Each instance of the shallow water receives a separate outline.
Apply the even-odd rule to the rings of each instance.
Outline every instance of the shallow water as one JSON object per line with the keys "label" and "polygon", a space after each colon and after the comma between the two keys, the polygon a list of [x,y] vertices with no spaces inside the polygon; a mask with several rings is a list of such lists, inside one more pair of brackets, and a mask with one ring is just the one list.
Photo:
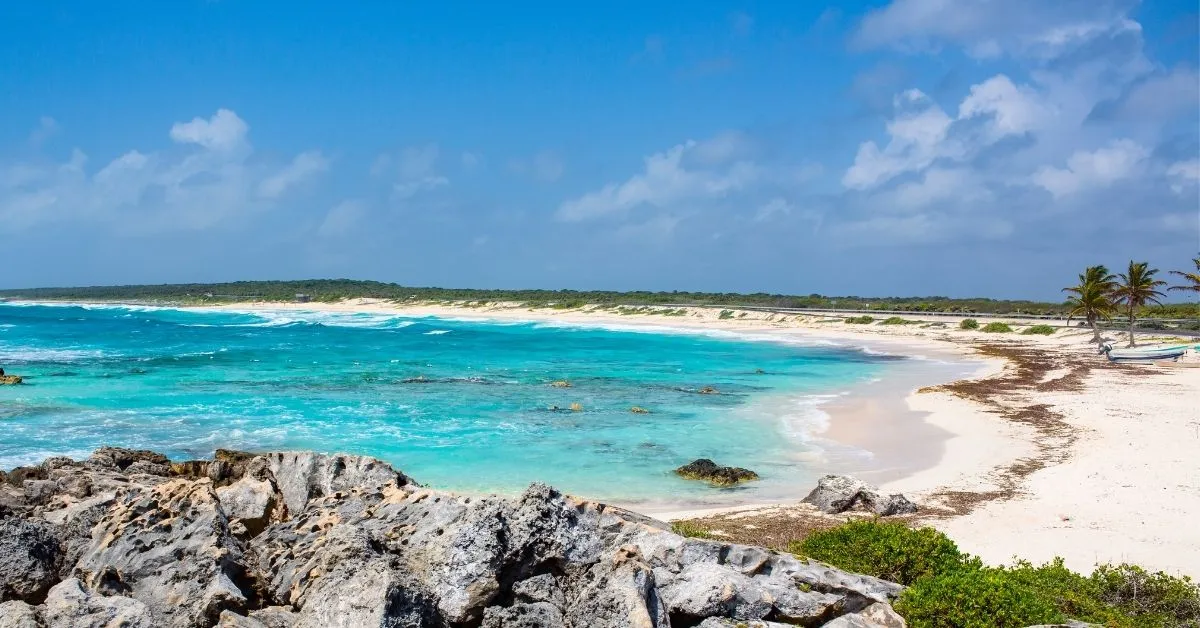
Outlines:
{"label": "shallow water", "polygon": [[[364,314],[205,311],[147,307],[0,304],[0,367],[27,378],[28,386],[0,387],[0,469],[36,462],[49,455],[83,456],[102,444],[154,449],[175,458],[206,457],[216,448],[340,451],[378,456],[425,484],[453,490],[511,493],[540,480],[576,494],[628,503],[651,501],[701,502],[795,492],[821,471],[810,464],[820,452],[810,433],[824,420],[818,402],[901,368],[912,368],[914,361],[835,345],[752,341],[734,334],[659,333],[527,323],[500,323]],[[757,470],[764,479],[750,487],[722,490],[676,478],[670,470],[700,456]],[[705,385],[717,388],[720,395],[698,394]],[[550,386],[556,379],[572,382],[570,389]],[[629,412],[634,405],[650,409],[650,415]]]}

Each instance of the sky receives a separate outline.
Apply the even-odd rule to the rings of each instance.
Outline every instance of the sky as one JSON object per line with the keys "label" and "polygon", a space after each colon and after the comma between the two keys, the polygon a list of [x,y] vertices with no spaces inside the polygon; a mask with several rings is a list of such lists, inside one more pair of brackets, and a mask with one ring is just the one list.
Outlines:
{"label": "sky", "polygon": [[901,0],[862,2],[353,3],[216,1],[0,2],[0,252],[7,265],[0,288],[345,277],[444,287],[687,290],[881,296],[930,295],[1055,299],[1087,264],[1122,267],[1135,258],[1166,270],[1189,268],[1200,247],[1200,17],[1195,0]]}

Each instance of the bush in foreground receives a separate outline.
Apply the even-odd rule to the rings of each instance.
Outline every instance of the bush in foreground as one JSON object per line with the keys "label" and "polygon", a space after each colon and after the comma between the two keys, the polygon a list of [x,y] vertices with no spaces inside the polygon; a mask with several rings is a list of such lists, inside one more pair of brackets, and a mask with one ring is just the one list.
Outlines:
{"label": "bush in foreground", "polygon": [[973,330],[978,329],[979,325],[977,320],[972,318],[968,318],[962,320],[959,325],[960,329],[967,330]]}
{"label": "bush in foreground", "polygon": [[883,320],[880,324],[883,325],[903,325],[916,324],[921,321],[909,320],[898,316],[894,316]]}
{"label": "bush in foreground", "polygon": [[845,319],[845,322],[851,324],[871,324],[875,319],[868,315],[865,315],[857,317],[849,317]]}
{"label": "bush in foreground", "polygon": [[1100,566],[1090,578],[1067,569],[1060,558],[1039,567],[1021,560],[1009,567],[990,567],[962,551],[945,535],[930,528],[910,529],[902,523],[863,519],[812,534],[788,547],[792,552],[843,568],[909,585],[894,606],[913,628],[1004,628],[1063,622],[1069,618],[1114,627],[1185,627],[1200,628],[1200,588],[1188,578],[1148,572],[1134,565]]}
{"label": "bush in foreground", "polygon": [[1000,322],[992,322],[984,326],[980,331],[990,333],[1007,333],[1012,332],[1012,328],[1008,324]]}
{"label": "bush in foreground", "polygon": [[1022,335],[1053,335],[1057,330],[1052,326],[1043,324],[1039,324],[1028,327],[1021,332]]}

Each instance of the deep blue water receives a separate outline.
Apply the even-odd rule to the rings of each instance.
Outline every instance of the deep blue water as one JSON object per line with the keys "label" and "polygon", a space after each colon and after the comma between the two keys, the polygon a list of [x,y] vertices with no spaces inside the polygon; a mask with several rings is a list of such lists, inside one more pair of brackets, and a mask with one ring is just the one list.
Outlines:
{"label": "deep blue water", "polygon": [[[359,314],[208,311],[136,307],[0,304],[0,367],[27,378],[27,385],[0,387],[0,468],[36,462],[49,455],[82,456],[104,444],[160,450],[174,458],[205,457],[218,447],[253,450],[298,448],[366,454],[385,459],[423,483],[454,490],[516,492],[532,481],[546,481],[575,494],[628,502],[643,500],[698,501],[736,494],[676,478],[670,470],[699,456],[758,470],[764,481],[740,491],[766,493],[809,481],[821,470],[804,465],[812,446],[806,435],[820,415],[815,402],[903,366],[907,361],[836,346],[753,341],[730,334],[721,336]],[[698,394],[704,386],[715,386],[719,395]],[[571,388],[551,387],[554,380],[569,380]],[[634,405],[650,409],[650,415],[629,412]]]}

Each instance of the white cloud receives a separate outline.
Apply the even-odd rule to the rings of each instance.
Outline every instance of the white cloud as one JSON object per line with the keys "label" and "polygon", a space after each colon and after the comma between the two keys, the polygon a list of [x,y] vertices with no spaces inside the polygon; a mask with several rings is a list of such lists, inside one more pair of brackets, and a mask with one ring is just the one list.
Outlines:
{"label": "white cloud", "polygon": [[959,155],[959,149],[951,143],[946,142],[952,119],[923,93],[914,88],[897,96],[894,104],[900,113],[886,125],[890,139],[886,147],[881,150],[875,142],[868,141],[860,145],[855,161],[842,178],[843,185],[855,189],[865,189],[877,186],[905,172],[923,170],[940,157]]}
{"label": "white cloud", "polygon": [[1176,162],[1169,166],[1166,172],[1167,176],[1171,183],[1171,187],[1174,192],[1181,195],[1190,186],[1195,186],[1200,183],[1200,158],[1194,159]]}
{"label": "white cloud", "polygon": [[370,170],[372,175],[392,180],[392,197],[399,200],[408,200],[421,193],[449,185],[449,179],[436,171],[440,155],[439,147],[435,144],[405,147],[396,155],[382,154],[377,157]]}
{"label": "white cloud", "polygon": [[329,160],[323,156],[321,151],[307,151],[296,156],[290,164],[275,174],[261,182],[258,188],[258,196],[265,198],[272,199],[280,197],[290,188],[317,174],[327,171],[329,167]]}
{"label": "white cloud", "polygon": [[170,139],[180,143],[193,143],[214,151],[226,151],[235,149],[243,146],[248,130],[246,123],[232,111],[221,108],[208,120],[198,117],[189,122],[174,124],[170,131]]}
{"label": "white cloud", "polygon": [[1018,135],[1045,126],[1053,116],[1053,111],[1041,103],[1038,95],[1031,87],[1025,86],[1018,87],[1007,76],[1000,74],[971,87],[969,95],[960,104],[958,117],[962,120],[983,116],[990,116],[987,141],[993,142],[1008,135]]}
{"label": "white cloud", "polygon": [[329,210],[317,231],[318,236],[329,238],[340,237],[351,233],[367,210],[364,202],[357,200],[344,200]]}
{"label": "white cloud", "polygon": [[932,204],[945,201],[953,201],[958,204],[969,204],[988,197],[988,192],[973,176],[970,171],[960,168],[953,169],[929,168],[919,180],[905,183],[897,187],[892,194],[892,201],[899,209],[914,209],[923,208]]}
{"label": "white cloud", "polygon": [[197,147],[183,155],[130,150],[89,173],[87,156],[77,148],[62,164],[33,160],[0,166],[0,230],[13,231],[43,223],[64,222],[81,225],[83,221],[108,225],[112,230],[125,233],[148,233],[207,228],[271,208],[271,192],[288,187],[289,177],[278,178],[281,174],[314,168],[316,152],[302,155],[281,171],[268,169],[268,165],[250,160],[252,149],[246,138],[247,125],[231,111],[222,109],[210,118],[175,124],[171,129],[171,139]]}
{"label": "white cloud", "polygon": [[690,168],[684,161],[699,145],[694,141],[690,141],[644,159],[644,171],[623,182],[608,184],[601,189],[561,204],[556,216],[563,221],[581,221],[622,214],[643,205],[660,208],[668,208],[682,202],[696,202],[720,198],[734,191],[742,189],[758,180],[761,172],[753,163],[741,161],[719,168]]}
{"label": "white cloud", "polygon": [[775,197],[759,207],[756,212],[754,218],[754,222],[762,222],[772,219],[778,215],[786,216],[792,214],[793,206],[788,201],[780,197]]}
{"label": "white cloud", "polygon": [[933,52],[945,45],[957,46],[978,59],[991,59],[1005,54],[1044,59],[1057,57],[1100,37],[1118,35],[1136,29],[1140,36],[1140,25],[1126,18],[1126,11],[1137,3],[1130,1],[1058,0],[1052,3],[1038,0],[894,0],[885,6],[871,11],[863,18],[853,37],[853,44],[863,48],[892,47],[912,52]]}
{"label": "white cloud", "polygon": [[1034,183],[1044,188],[1057,198],[1073,194],[1082,190],[1106,187],[1115,182],[1133,175],[1149,153],[1144,147],[1129,139],[1122,139],[1111,142],[1108,146],[1092,151],[1077,151],[1068,158],[1066,168],[1043,166],[1032,177]]}

